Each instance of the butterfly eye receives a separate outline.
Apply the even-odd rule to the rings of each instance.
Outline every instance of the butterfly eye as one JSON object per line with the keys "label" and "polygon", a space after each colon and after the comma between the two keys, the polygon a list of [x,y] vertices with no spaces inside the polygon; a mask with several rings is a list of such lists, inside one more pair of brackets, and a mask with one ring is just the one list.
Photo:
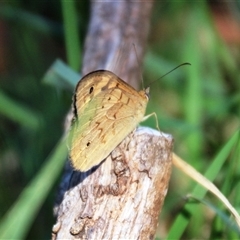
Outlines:
{"label": "butterfly eye", "polygon": [[93,92],[94,88],[92,86],[89,91],[89,95],[90,94]]}
{"label": "butterfly eye", "polygon": [[91,143],[92,142],[87,142],[86,146],[89,147]]}
{"label": "butterfly eye", "polygon": [[111,100],[111,96],[110,98],[109,96],[108,101]]}

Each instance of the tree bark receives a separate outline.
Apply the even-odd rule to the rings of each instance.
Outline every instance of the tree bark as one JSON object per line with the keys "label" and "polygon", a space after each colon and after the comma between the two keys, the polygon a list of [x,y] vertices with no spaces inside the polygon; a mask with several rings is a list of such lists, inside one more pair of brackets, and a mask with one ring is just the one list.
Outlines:
{"label": "tree bark", "polygon": [[[153,239],[157,228],[158,218],[168,188],[168,184],[171,173],[172,145],[173,141],[171,136],[148,128],[139,128],[125,138],[121,144],[98,166],[86,172],[78,172],[73,170],[68,162],[60,186],[56,203],[54,210],[57,220],[52,230],[52,239]],[[119,55],[119,48],[125,54],[125,58],[120,57],[113,70],[117,75],[135,87],[139,84],[140,73],[139,67],[142,63],[149,25],[152,2],[148,1],[131,2],[126,0],[113,2],[92,2],[90,23],[86,40],[82,71],[83,75],[98,69],[105,69],[112,70],[111,65]],[[137,58],[132,44],[135,44],[137,51]]]}

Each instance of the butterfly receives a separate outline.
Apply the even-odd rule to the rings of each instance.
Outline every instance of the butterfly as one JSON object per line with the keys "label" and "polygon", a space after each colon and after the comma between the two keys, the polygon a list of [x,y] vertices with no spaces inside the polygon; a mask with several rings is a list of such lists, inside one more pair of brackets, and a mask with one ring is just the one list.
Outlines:
{"label": "butterfly", "polygon": [[90,73],[83,77],[77,84],[73,101],[73,106],[74,116],[70,133],[71,144],[69,156],[72,165],[74,169],[84,172],[99,164],[103,160],[112,152],[114,148],[118,146],[127,135],[134,130],[141,120],[143,120],[149,98],[149,88],[138,91],[118,77],[112,72],[105,70],[98,70]]}

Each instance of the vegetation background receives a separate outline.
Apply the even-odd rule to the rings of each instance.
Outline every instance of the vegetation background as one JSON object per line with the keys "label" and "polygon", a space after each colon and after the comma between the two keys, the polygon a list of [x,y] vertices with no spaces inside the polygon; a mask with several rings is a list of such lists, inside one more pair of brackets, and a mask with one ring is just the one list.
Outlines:
{"label": "vegetation background", "polygon": [[[65,42],[67,32],[64,32],[63,6],[68,3],[77,14],[75,21],[78,27],[80,51],[76,53],[76,58],[80,57],[88,24],[90,5],[82,1],[37,1],[1,1],[0,6],[0,166],[0,238],[37,239],[49,239],[54,221],[52,211],[55,193],[60,179],[66,153],[62,148],[55,148],[63,134],[64,119],[70,108],[73,88],[56,81],[44,78],[47,71],[57,58],[67,61]],[[161,130],[173,134],[175,141],[174,151],[202,173],[207,175],[220,189],[238,211],[240,207],[240,173],[239,154],[240,72],[239,68],[240,58],[240,2],[206,1],[186,1],[156,1],[151,22],[151,29],[144,67],[143,79],[145,85],[161,76],[183,62],[191,63],[190,67],[186,66],[151,84],[151,96],[148,112],[156,111]],[[239,231],[222,204],[209,193],[202,201],[205,192],[199,188],[194,190],[195,183],[179,171],[174,169],[167,197],[159,220],[158,239],[189,239],[193,238],[206,239],[230,239],[239,238]],[[154,128],[154,120],[150,120],[146,124]],[[63,74],[67,80],[68,76],[67,69]],[[62,155],[62,161],[57,157]],[[81,58],[76,63],[80,64]],[[185,197],[190,193],[191,197]],[[187,206],[183,207],[187,201]]]}

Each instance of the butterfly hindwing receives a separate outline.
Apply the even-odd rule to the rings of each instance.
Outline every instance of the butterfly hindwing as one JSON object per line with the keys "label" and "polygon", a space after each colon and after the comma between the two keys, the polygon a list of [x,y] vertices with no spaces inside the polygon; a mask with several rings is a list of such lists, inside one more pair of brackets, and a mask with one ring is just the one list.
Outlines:
{"label": "butterfly hindwing", "polygon": [[114,74],[108,71],[96,71],[87,75],[81,80],[77,86],[74,103],[75,111],[75,121],[72,128],[72,144],[70,152],[70,157],[73,167],[78,170],[85,171],[98,164],[109,155],[114,148],[134,129],[144,116],[148,99],[145,94],[141,94]]}

